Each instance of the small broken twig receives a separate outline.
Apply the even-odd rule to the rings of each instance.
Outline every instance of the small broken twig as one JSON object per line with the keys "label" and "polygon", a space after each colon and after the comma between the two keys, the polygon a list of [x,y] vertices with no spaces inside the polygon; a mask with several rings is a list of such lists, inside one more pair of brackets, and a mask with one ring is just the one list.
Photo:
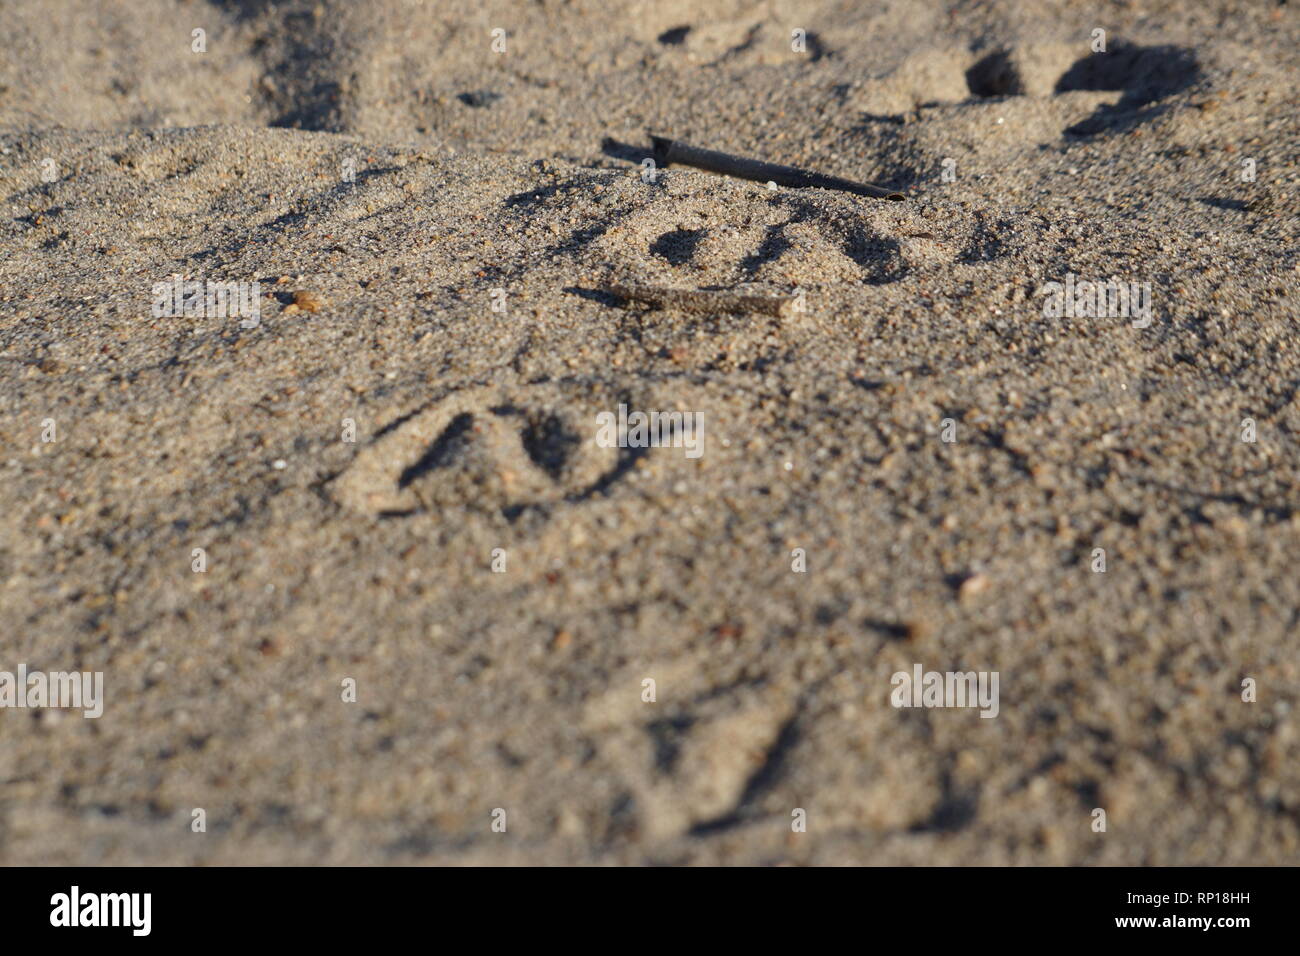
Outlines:
{"label": "small broken twig", "polygon": [[770,182],[794,188],[807,188],[811,187],[850,192],[855,194],[894,201],[905,200],[904,194],[877,185],[857,182],[793,167],[740,157],[718,151],[694,147],[668,138],[651,135],[654,162],[661,167],[676,163],[726,175],[762,182]]}
{"label": "small broken twig", "polygon": [[661,308],[673,308],[696,313],[759,313],[778,317],[788,314],[793,308],[796,298],[791,296],[773,297],[741,294],[716,290],[689,290],[658,286],[620,283],[606,283],[606,290],[626,300],[636,300]]}

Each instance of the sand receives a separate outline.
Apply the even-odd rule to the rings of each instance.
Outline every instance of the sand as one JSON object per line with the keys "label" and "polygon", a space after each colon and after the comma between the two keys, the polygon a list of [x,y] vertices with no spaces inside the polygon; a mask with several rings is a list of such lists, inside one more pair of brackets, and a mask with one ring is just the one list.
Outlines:
{"label": "sand", "polygon": [[[104,714],[0,707],[0,862],[7,864],[1284,864],[1300,851],[1300,580],[1300,351],[1297,323],[1300,28],[1294,8],[1261,2],[545,2],[9,1],[0,42],[0,668],[103,673]],[[651,134],[906,191],[905,203],[750,182],[678,167],[641,176]],[[928,670],[999,673],[999,710],[893,707],[891,676]],[[701,415],[704,449],[601,447],[595,417],[620,406]],[[174,280],[258,282],[259,317],[159,315],[157,286]],[[1151,316],[1050,314],[1051,285],[1068,279],[1133,282],[1150,294]],[[709,312],[625,301],[609,289],[621,283],[801,299],[801,310]]]}

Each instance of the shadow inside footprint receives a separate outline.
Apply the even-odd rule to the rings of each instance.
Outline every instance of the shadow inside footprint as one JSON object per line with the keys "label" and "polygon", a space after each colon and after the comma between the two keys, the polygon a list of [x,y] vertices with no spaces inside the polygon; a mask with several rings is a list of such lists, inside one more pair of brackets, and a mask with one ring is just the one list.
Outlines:
{"label": "shadow inside footprint", "polygon": [[865,282],[870,285],[880,285],[898,281],[906,276],[908,269],[899,244],[895,239],[875,235],[863,229],[850,230],[843,243],[843,252],[863,269]]}
{"label": "shadow inside footprint", "polygon": [[1013,65],[1009,51],[1005,50],[998,50],[983,57],[966,71],[967,87],[972,95],[983,98],[1018,95],[1023,93],[1023,87],[1020,75]]}
{"label": "shadow inside footprint", "polygon": [[1066,129],[1066,135],[1091,136],[1106,130],[1128,129],[1150,118],[1152,112],[1145,107],[1191,86],[1199,79],[1201,72],[1195,53],[1187,48],[1167,45],[1146,47],[1118,41],[1106,52],[1094,53],[1077,61],[1057,82],[1054,92],[1061,93],[1079,90],[1098,91],[1122,91],[1123,95],[1117,104],[1100,106],[1090,117]]}
{"label": "shadow inside footprint", "polygon": [[398,488],[405,488],[424,475],[450,462],[454,456],[458,447],[462,445],[473,423],[473,416],[468,413],[462,413],[452,420],[444,431],[419,459],[403,470],[398,479]]}
{"label": "shadow inside footprint", "polygon": [[785,225],[771,225],[767,227],[764,239],[757,250],[741,262],[741,266],[746,272],[753,274],[764,264],[778,259],[784,252],[791,248],[791,243],[784,233]]}
{"label": "shadow inside footprint", "polygon": [[554,480],[559,481],[571,457],[582,443],[582,438],[554,414],[536,414],[529,417],[522,433],[522,444],[530,459]]}
{"label": "shadow inside footprint", "polygon": [[691,230],[676,229],[661,235],[650,247],[650,253],[663,257],[673,266],[682,265],[691,261],[700,242],[707,232],[703,229]]}

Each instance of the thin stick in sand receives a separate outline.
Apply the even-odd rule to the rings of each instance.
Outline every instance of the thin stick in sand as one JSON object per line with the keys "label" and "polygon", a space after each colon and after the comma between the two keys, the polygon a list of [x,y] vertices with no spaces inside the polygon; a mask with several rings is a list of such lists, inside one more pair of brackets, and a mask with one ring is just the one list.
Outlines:
{"label": "thin stick in sand", "polygon": [[672,308],[695,313],[757,313],[780,317],[792,311],[796,298],[789,296],[773,297],[741,294],[716,290],[692,290],[628,283],[606,283],[606,290],[624,299],[640,301],[661,308]]}
{"label": "thin stick in sand", "polygon": [[862,183],[787,166],[692,146],[669,138],[652,135],[653,157],[657,165],[664,166],[676,163],[726,175],[762,182],[770,182],[794,188],[819,188],[849,192],[854,194],[894,201],[904,201],[904,194],[874,184]]}

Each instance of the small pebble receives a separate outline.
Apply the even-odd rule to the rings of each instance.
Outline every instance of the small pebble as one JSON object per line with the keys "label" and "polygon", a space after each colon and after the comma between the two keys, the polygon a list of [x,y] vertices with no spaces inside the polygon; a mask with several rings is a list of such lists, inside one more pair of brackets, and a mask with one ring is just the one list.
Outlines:
{"label": "small pebble", "polygon": [[294,304],[298,309],[310,313],[315,313],[319,311],[328,304],[327,300],[317,294],[307,290],[298,290],[294,292]]}
{"label": "small pebble", "polygon": [[973,598],[987,590],[991,583],[988,577],[979,573],[968,576],[960,585],[958,591],[959,599],[964,600]]}

